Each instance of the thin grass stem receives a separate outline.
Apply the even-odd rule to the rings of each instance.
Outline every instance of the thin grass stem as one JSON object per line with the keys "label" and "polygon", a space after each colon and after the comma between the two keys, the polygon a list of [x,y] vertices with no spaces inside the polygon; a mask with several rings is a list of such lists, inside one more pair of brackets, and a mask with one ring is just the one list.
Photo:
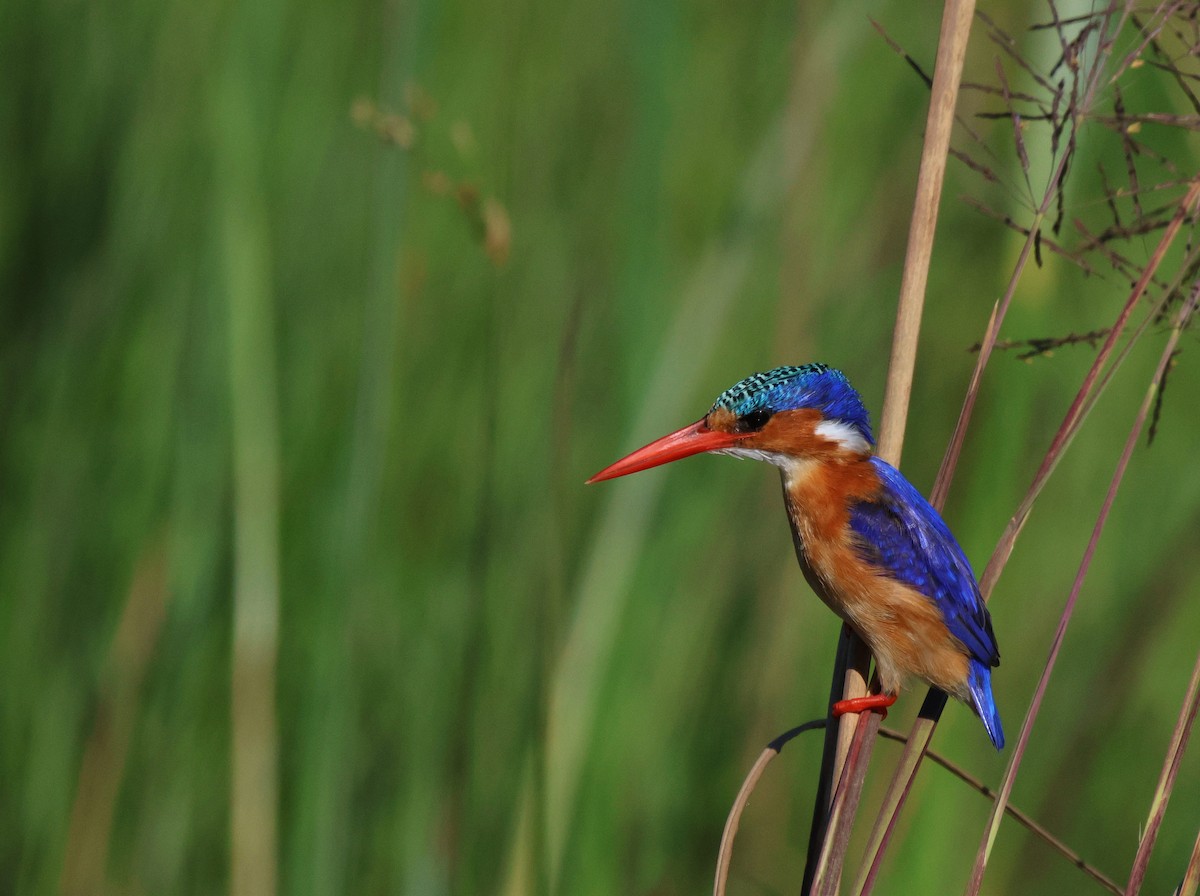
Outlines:
{"label": "thin grass stem", "polygon": [[[1148,819],[1135,856],[1126,890],[1126,896],[1136,896],[1143,884],[1150,857],[1160,829],[1179,769],[1200,705],[1200,654],[1198,654],[1184,700],[1179,713],[1152,801]],[[1195,881],[1197,857],[1194,852],[1189,864],[1188,875],[1192,876],[1192,891],[1195,892]]]}
{"label": "thin grass stem", "polygon": [[868,764],[863,753],[870,750],[881,721],[879,713],[870,712],[861,715],[834,795],[828,828],[818,863],[811,892],[815,896],[833,896],[839,891],[841,871]]}
{"label": "thin grass stem", "polygon": [[1176,896],[1196,896],[1197,890],[1200,883],[1200,832],[1198,832],[1185,874],[1184,878],[1176,892]]}
{"label": "thin grass stem", "polygon": [[[814,802],[801,893],[810,893],[827,832],[833,796],[833,769],[836,755],[841,751],[840,738],[843,730],[841,725],[828,725],[825,730],[821,769],[818,779],[818,787]],[[843,624],[840,632],[828,703],[829,708],[847,692],[853,692],[854,686],[848,678],[852,675],[862,675],[865,666],[869,666],[870,655],[864,642],[855,636],[848,626]],[[852,651],[859,655],[851,658]]]}
{"label": "thin grass stem", "polygon": [[798,735],[807,731],[826,728],[827,719],[821,718],[798,726],[782,734],[765,747],[747,775],[729,812],[720,845],[714,883],[714,896],[724,896],[731,862],[733,845],[740,822],[741,816],[750,796],[770,761],[781,752],[784,746]]}
{"label": "thin grass stem", "polygon": [[[927,281],[962,70],[975,7],[974,0],[947,0],[944,6],[929,109],[899,300],[879,436],[879,455],[899,467],[915,366]],[[821,772],[838,782],[813,887],[814,892],[837,892],[851,826],[860,795],[878,718],[845,715],[839,726],[839,740],[833,768]],[[848,669],[844,699],[866,694],[866,667]],[[852,726],[855,732],[852,744],[846,743]],[[861,770],[850,767],[852,762],[861,763]],[[838,793],[846,802],[840,805]]]}

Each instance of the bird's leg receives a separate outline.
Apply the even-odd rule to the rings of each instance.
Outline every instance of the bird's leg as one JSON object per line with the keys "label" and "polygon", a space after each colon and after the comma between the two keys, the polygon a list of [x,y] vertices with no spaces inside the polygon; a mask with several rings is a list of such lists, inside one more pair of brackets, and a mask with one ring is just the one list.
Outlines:
{"label": "bird's leg", "polygon": [[886,694],[882,693],[868,696],[840,700],[832,705],[832,717],[837,718],[847,713],[860,713],[866,711],[878,711],[884,719],[887,715],[887,708],[895,703],[897,699],[897,694]]}

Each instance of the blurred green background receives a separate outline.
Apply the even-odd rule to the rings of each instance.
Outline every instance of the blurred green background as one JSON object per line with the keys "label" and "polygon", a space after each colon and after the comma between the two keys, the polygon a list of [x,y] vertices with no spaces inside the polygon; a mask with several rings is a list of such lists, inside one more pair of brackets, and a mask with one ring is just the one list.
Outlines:
{"label": "blurred green background", "polygon": [[[231,838],[261,861],[250,884],[290,893],[697,893],[709,887],[724,815],[750,762],[775,734],[823,713],[838,626],[801,581],[772,471],[713,457],[586,489],[583,479],[632,448],[700,416],[720,389],[756,369],[817,359],[845,369],[878,415],[928,91],[871,26],[872,17],[928,69],[936,46],[937,11],[901,2],[654,2],[164,2],[7,4],[0,18],[0,268],[2,327],[0,565],[0,893],[209,893],[233,890]],[[1197,648],[1200,614],[1196,336],[1189,332],[1165,396],[1157,441],[1139,446],[1083,594],[1012,798],[1110,875],[1124,881]],[[1013,743],[1117,457],[1166,336],[1156,325],[1135,349],[1040,500],[991,604],[1004,661],[995,678],[998,701]],[[904,460],[909,477],[927,491],[950,435],[988,316],[1010,273],[1021,238],[960,200],[965,194],[1029,220],[1008,124],[971,121],[995,149],[996,185],[952,163],[935,254]],[[945,514],[979,570],[1024,492],[1094,353],[1084,344],[1027,363],[996,356]],[[952,893],[963,888],[989,806],[983,798],[932,766],[922,772],[877,893]],[[798,889],[821,739],[807,734],[771,766],[742,821],[730,892],[794,893]],[[1090,278],[1050,254],[1023,279],[1002,338],[1025,339],[1107,327],[1129,286],[1100,263]],[[985,893],[1093,892],[1090,882],[1008,821],[1001,830]],[[1200,819],[1200,763],[1186,758],[1146,888],[1167,893],[1181,877]],[[933,745],[994,785],[1005,768],[974,717],[953,704]],[[1068,218],[1107,215],[1095,160],[1121,180],[1120,144],[1097,127],[1068,190]],[[1040,4],[986,5],[1040,63],[1058,52]],[[1188,112],[1171,83],[1147,67],[1125,97],[1157,111]],[[1184,133],[1143,133],[1189,177],[1199,153]],[[966,80],[994,81],[995,46],[974,35]],[[868,818],[898,747],[880,743],[864,806]],[[1033,184],[1044,182],[1050,151],[1030,131]],[[904,730],[921,701],[904,697],[888,723]],[[232,806],[267,807],[236,837]],[[239,749],[268,763],[231,782]],[[1121,246],[1143,263],[1157,236]],[[231,742],[237,705],[249,740]],[[964,113],[997,105],[971,94]]]}

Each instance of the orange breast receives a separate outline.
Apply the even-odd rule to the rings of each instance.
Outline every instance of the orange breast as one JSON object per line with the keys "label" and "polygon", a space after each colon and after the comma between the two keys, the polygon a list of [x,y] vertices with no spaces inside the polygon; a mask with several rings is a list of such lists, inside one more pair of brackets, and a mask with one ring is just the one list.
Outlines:
{"label": "orange breast", "polygon": [[784,472],[785,496],[799,562],[808,581],[823,601],[858,632],[873,652],[884,690],[895,693],[909,677],[916,677],[962,699],[967,697],[968,656],[964,648],[949,631],[934,601],[861,560],[851,541],[850,505],[877,493],[880,484],[872,466],[863,458],[803,460]]}

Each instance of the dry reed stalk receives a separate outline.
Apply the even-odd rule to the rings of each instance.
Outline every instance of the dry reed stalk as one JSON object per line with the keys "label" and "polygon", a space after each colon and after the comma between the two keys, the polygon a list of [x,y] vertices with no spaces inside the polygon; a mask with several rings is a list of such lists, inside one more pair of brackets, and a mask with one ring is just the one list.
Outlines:
{"label": "dry reed stalk", "polygon": [[[930,261],[962,70],[975,7],[974,0],[947,0],[944,7],[929,109],[897,313],[879,437],[879,455],[899,467],[913,378]],[[832,769],[822,768],[822,776],[838,782],[829,811],[830,824],[823,837],[825,843],[812,878],[812,892],[831,895],[838,889],[850,828],[857,808],[879,718],[873,712],[865,717],[848,714],[841,719]],[[846,668],[843,700],[867,693],[867,663]],[[842,636],[853,642],[858,637],[846,628]],[[862,655],[863,651],[852,648],[845,655]]]}

